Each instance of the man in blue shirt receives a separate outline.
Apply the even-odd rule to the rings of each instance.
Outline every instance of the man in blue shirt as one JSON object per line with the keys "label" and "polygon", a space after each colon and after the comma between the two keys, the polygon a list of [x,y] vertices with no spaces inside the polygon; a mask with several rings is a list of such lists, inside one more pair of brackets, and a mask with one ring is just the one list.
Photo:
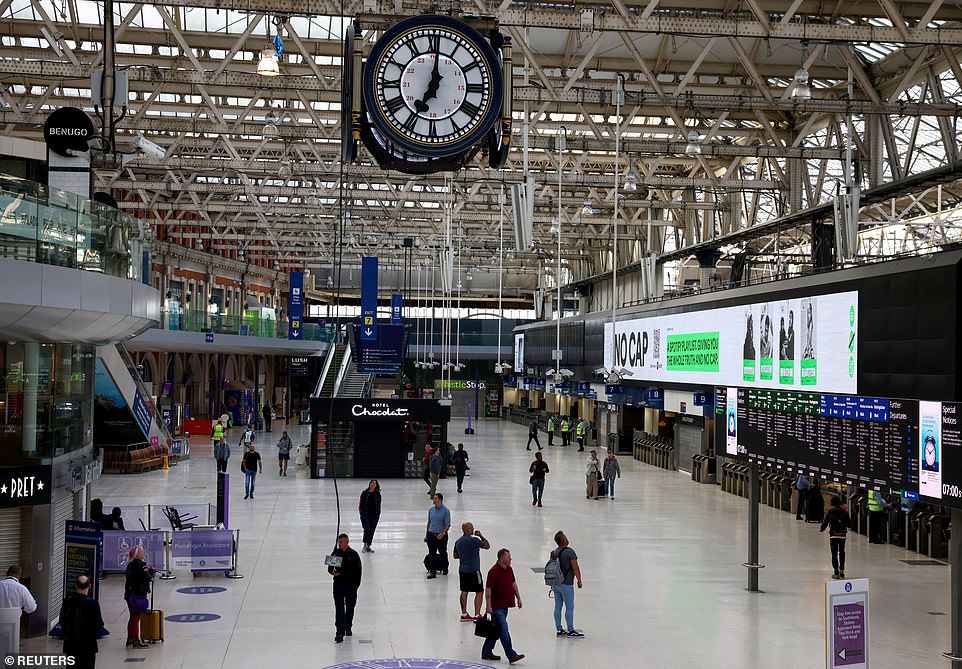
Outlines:
{"label": "man in blue shirt", "polygon": [[443,496],[440,492],[432,496],[433,506],[428,512],[425,541],[428,546],[428,554],[425,565],[429,571],[427,578],[432,579],[436,578],[438,569],[442,571],[443,575],[448,575],[448,562],[447,551],[448,533],[451,523],[450,511],[442,504]]}
{"label": "man in blue shirt", "polygon": [[802,520],[802,513],[805,509],[808,501],[810,484],[807,478],[803,472],[799,472],[796,481],[796,488],[798,492],[797,498],[796,517],[797,520]]}
{"label": "man in blue shirt", "polygon": [[[455,558],[460,560],[459,572],[460,584],[460,602],[462,611],[461,618],[462,622],[472,621],[481,617],[481,606],[483,602],[484,585],[480,565],[480,549],[490,550],[490,545],[479,530],[475,530],[473,524],[465,521],[462,525],[463,534],[456,542],[454,548]],[[475,617],[467,614],[467,599],[470,592],[475,592]]]}

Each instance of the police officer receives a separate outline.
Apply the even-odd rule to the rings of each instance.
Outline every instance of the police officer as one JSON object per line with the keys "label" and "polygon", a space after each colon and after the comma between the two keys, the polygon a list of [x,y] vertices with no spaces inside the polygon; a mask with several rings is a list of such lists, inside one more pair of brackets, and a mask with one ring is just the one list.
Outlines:
{"label": "police officer", "polygon": [[554,416],[549,416],[547,421],[547,425],[546,429],[548,437],[548,444],[549,446],[553,445],[553,438],[555,426],[554,420]]}
{"label": "police officer", "polygon": [[570,423],[567,418],[563,418],[561,422],[560,428],[562,440],[562,446],[566,446],[569,445],[570,435]]}
{"label": "police officer", "polygon": [[579,452],[584,452],[584,441],[585,437],[586,425],[584,419],[580,419],[576,427],[576,436],[579,446]]}
{"label": "police officer", "polygon": [[219,420],[214,424],[211,435],[213,443],[213,451],[214,457],[217,463],[217,471],[227,471],[227,462],[230,456],[230,449],[225,438],[225,430],[223,421]]}

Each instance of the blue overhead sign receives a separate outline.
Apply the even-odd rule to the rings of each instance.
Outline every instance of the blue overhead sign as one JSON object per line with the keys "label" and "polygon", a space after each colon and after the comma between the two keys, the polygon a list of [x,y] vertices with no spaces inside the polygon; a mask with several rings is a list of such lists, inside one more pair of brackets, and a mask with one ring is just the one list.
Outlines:
{"label": "blue overhead sign", "polygon": [[378,340],[377,327],[378,262],[378,257],[364,256],[362,260],[361,285],[361,321],[359,329],[359,340],[371,342]]}
{"label": "blue overhead sign", "polygon": [[404,326],[383,325],[376,329],[374,341],[365,338],[363,332],[359,333],[357,344],[357,351],[358,371],[363,374],[394,374],[398,373],[403,362],[404,346]]}
{"label": "blue overhead sign", "polygon": [[392,294],[391,311],[391,325],[403,325],[403,295],[394,293],[396,294]]}
{"label": "blue overhead sign", "polygon": [[288,313],[289,320],[288,337],[289,340],[299,340],[303,338],[302,328],[303,306],[303,282],[304,274],[300,271],[290,272],[289,279],[289,288],[290,286]]}

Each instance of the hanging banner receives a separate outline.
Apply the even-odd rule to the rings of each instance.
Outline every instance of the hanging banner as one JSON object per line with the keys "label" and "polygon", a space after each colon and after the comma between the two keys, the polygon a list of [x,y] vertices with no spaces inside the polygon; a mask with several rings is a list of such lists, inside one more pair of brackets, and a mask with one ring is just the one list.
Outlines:
{"label": "hanging banner", "polygon": [[391,313],[391,325],[403,325],[403,295],[394,293],[396,294],[392,294]]}
{"label": "hanging banner", "polygon": [[226,571],[232,569],[233,535],[232,530],[191,530],[172,533],[172,545],[171,552],[173,567],[178,568],[186,568],[192,571]]}
{"label": "hanging banner", "polygon": [[377,317],[378,267],[378,257],[364,256],[362,260],[361,293],[361,321],[359,331],[359,337],[361,341],[377,341]]}
{"label": "hanging banner", "polygon": [[383,325],[376,330],[374,339],[365,339],[363,332],[358,334],[357,351],[358,371],[363,374],[375,373],[380,374],[398,374],[403,361],[405,340],[405,330],[403,326],[389,325]]}
{"label": "hanging banner", "polygon": [[302,329],[303,307],[303,285],[304,273],[300,271],[296,271],[289,274],[289,284],[290,290],[289,294],[288,317],[288,340],[300,340],[303,338]]}

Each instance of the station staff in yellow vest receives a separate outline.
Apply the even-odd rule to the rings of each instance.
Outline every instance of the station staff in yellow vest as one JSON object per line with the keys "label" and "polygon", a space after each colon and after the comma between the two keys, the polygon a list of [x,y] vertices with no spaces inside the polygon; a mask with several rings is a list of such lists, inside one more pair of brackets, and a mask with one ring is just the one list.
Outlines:
{"label": "station staff in yellow vest", "polygon": [[555,427],[555,422],[553,416],[549,416],[547,422],[546,430],[548,437],[548,444],[550,447],[553,443],[553,439]]}
{"label": "station staff in yellow vest", "polygon": [[576,427],[576,436],[579,446],[579,452],[585,451],[584,446],[586,427],[586,423],[584,419],[580,419]]}
{"label": "station staff in yellow vest", "polygon": [[570,441],[570,421],[566,418],[562,418],[560,427],[562,442],[562,446],[567,446]]}
{"label": "station staff in yellow vest", "polygon": [[884,522],[889,506],[880,492],[871,489],[868,493],[867,506],[869,517],[869,543],[877,544],[881,544],[885,543],[884,536],[885,523]]}

